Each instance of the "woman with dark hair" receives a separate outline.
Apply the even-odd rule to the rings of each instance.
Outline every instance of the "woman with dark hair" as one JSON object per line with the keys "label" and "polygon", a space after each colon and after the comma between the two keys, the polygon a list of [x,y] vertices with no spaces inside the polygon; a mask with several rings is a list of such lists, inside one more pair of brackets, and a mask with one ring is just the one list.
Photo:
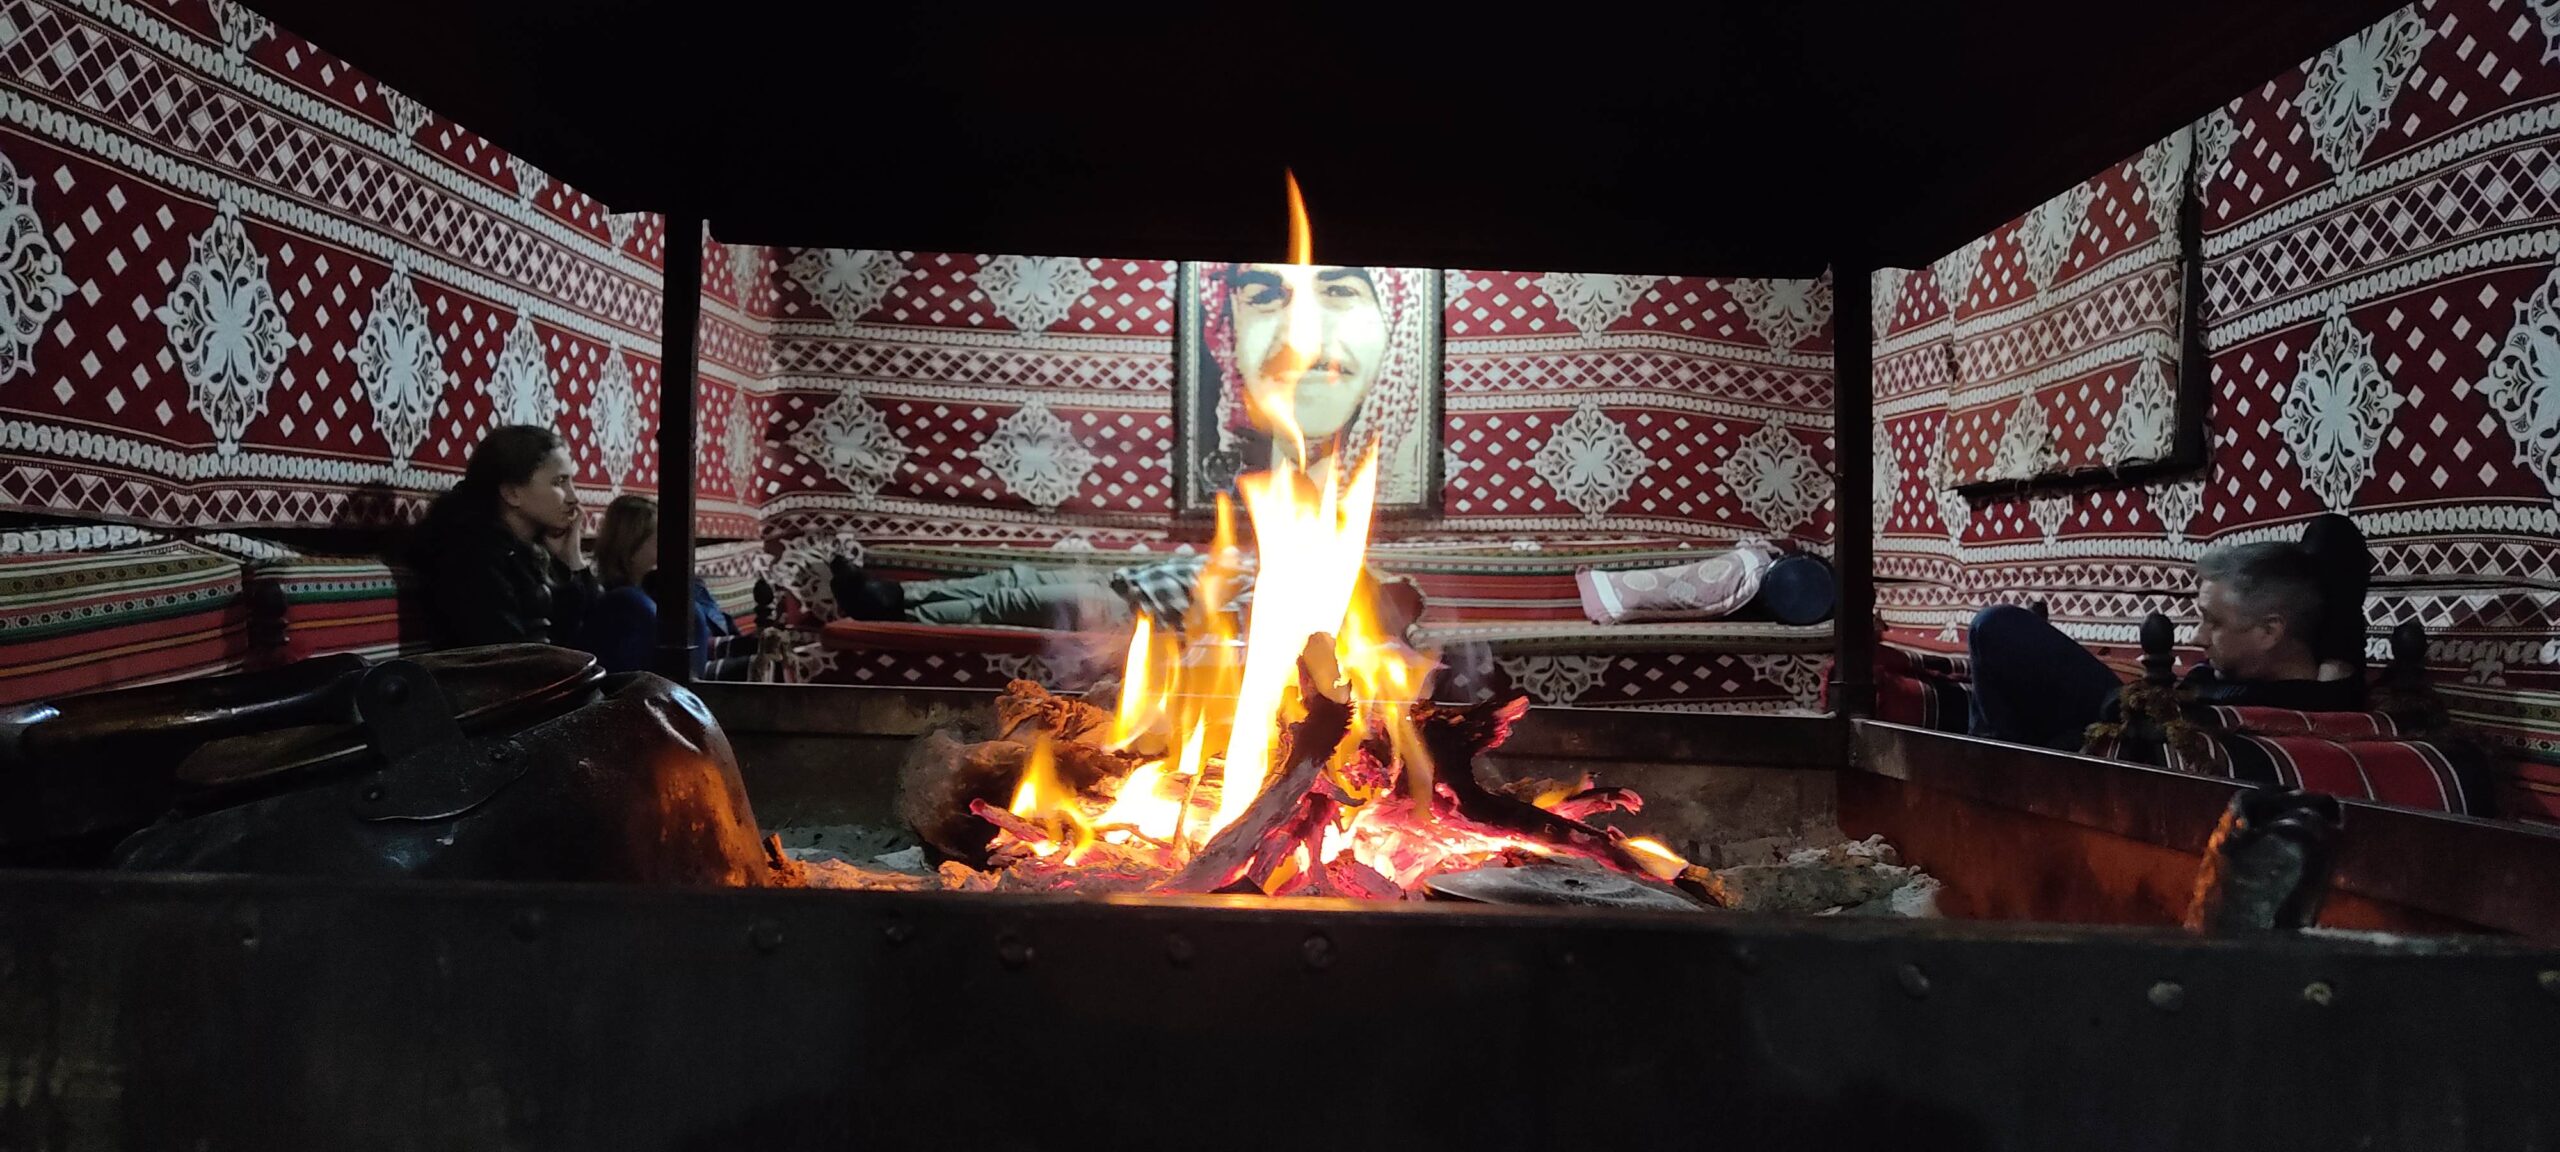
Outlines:
{"label": "woman with dark hair", "polygon": [[443,649],[501,643],[567,643],[579,635],[586,610],[600,592],[583,552],[574,467],[559,436],[546,428],[513,424],[492,430],[475,450],[460,481],[431,505],[416,534],[411,566],[423,577],[435,646]]}
{"label": "woman with dark hair", "polygon": [[[645,497],[623,494],[607,505],[598,533],[595,566],[605,591],[588,615],[577,646],[595,654],[607,672],[645,671],[652,666],[651,653],[657,640],[657,504]],[[694,609],[695,676],[716,679],[737,679],[745,666],[741,658],[725,658],[713,666],[713,648],[726,648],[722,641],[737,636],[736,626],[698,578],[690,588]]]}

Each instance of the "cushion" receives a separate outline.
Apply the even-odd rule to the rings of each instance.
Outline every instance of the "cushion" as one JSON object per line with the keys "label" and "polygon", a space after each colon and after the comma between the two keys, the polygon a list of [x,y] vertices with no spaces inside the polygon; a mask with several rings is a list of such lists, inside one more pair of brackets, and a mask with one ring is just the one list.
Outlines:
{"label": "cushion", "polygon": [[2560,822],[2560,766],[2533,761],[2523,761],[2511,766],[2499,802],[2499,812],[2509,817],[2547,822]]}
{"label": "cushion", "polygon": [[172,542],[109,552],[0,556],[0,703],[18,703],[114,687],[239,669],[250,650],[243,568],[237,561],[188,544]]}
{"label": "cushion", "polygon": [[2498,812],[2500,803],[2485,754],[2463,739],[2409,732],[2395,717],[2383,712],[2313,712],[2261,707],[2205,706],[2189,710],[2206,737],[2201,758],[2181,752],[2174,741],[2135,744],[2118,735],[2100,735],[2083,750],[2088,755],[2149,760],[2152,752],[2129,758],[2130,748],[2156,748],[2164,766],[2178,771],[2295,788],[2410,808],[2483,816]]}
{"label": "cushion", "polygon": [[[1875,658],[1875,717],[1883,721],[1960,734],[1969,731],[1969,662],[1965,658],[1879,643]],[[1830,708],[1830,694],[1837,681],[1836,669],[1825,677],[1825,708]]]}
{"label": "cushion", "polygon": [[1738,549],[1677,565],[1628,571],[1583,570],[1575,576],[1584,617],[1596,624],[1614,624],[1637,621],[1682,621],[1721,618],[1748,603],[1756,594],[1771,561],[1766,555],[1754,549]]}
{"label": "cushion", "polygon": [[754,584],[770,570],[771,558],[762,542],[750,540],[705,545],[697,548],[695,556],[696,573],[724,612],[729,615],[741,635],[751,634],[756,630]]}
{"label": "cushion", "polygon": [[946,625],[899,621],[863,621],[839,619],[827,622],[820,631],[820,643],[829,650],[1036,655],[1050,650],[1053,644],[1070,634],[1053,630],[999,625]]}
{"label": "cushion", "polygon": [[1825,651],[1832,643],[1831,624],[1791,625],[1751,621],[1715,620],[1671,623],[1598,624],[1580,620],[1561,622],[1480,622],[1432,623],[1426,614],[1425,622],[1414,630],[1415,646],[1443,648],[1480,644],[1499,652],[1712,652],[1771,654]]}
{"label": "cushion", "polygon": [[371,558],[310,556],[256,561],[247,568],[247,587],[256,651],[253,663],[262,666],[292,662],[316,656],[350,652],[378,660],[430,649],[429,628],[418,606],[416,578],[408,571]]}

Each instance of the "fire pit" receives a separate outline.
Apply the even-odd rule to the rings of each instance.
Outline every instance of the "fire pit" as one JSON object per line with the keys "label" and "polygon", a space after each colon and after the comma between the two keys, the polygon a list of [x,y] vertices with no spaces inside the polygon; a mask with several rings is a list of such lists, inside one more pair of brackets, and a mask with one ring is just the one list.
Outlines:
{"label": "fire pit", "polygon": [[[1273,337],[1238,350],[1243,406],[1274,445],[1267,469],[1243,474],[1236,485],[1250,537],[1238,535],[1236,506],[1218,493],[1216,531],[1188,588],[1187,611],[1152,604],[1130,635],[1110,710],[1018,680],[995,702],[996,738],[967,744],[938,734],[920,743],[902,775],[898,814],[940,863],[935,880],[956,889],[1337,896],[1388,900],[1423,894],[1434,879],[1484,868],[1587,869],[1585,892],[1730,908],[1742,900],[1713,870],[1695,865],[1662,841],[1601,826],[1595,816],[1642,809],[1642,795],[1581,773],[1490,788],[1477,778],[1478,758],[1500,746],[1528,709],[1524,696],[1454,706],[1429,700],[1440,653],[1410,647],[1363,568],[1380,488],[1374,444],[1354,458],[1340,421],[1301,423],[1302,413],[1325,413],[1343,372],[1305,208],[1294,175],[1288,181],[1290,264],[1261,267]],[[845,887],[916,888],[913,873],[838,859],[806,870],[805,882]],[[1485,898],[1558,889],[1514,876],[1441,888]],[[1810,866],[1882,863],[1872,855],[1807,858]],[[1230,608],[1249,589],[1249,609]]]}

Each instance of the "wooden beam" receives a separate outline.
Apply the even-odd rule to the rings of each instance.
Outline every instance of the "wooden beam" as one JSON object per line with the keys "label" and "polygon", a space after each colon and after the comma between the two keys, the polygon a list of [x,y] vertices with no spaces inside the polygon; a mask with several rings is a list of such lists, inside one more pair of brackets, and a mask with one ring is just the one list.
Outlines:
{"label": "wooden beam", "polygon": [[1836,655],[1833,712],[1845,718],[1871,715],[1875,704],[1874,545],[1876,527],[1870,495],[1876,462],[1870,454],[1873,419],[1871,268],[1867,259],[1845,259],[1833,264],[1834,437],[1837,483],[1834,505],[1834,571],[1837,591],[1834,628]]}
{"label": "wooden beam", "polygon": [[698,387],[697,341],[702,275],[703,220],[697,213],[670,213],[665,236],[658,449],[658,567],[661,574],[655,594],[658,611],[658,641],[654,671],[681,684],[690,683],[698,656],[691,589],[694,564]]}

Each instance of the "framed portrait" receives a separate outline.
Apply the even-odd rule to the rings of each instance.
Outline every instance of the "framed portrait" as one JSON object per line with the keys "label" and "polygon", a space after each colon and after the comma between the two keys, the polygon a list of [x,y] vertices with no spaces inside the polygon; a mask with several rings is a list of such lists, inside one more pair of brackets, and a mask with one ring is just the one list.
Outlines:
{"label": "framed portrait", "polygon": [[[1345,473],[1373,448],[1379,455],[1378,511],[1381,515],[1437,513],[1441,497],[1442,275],[1425,269],[1185,262],[1178,269],[1174,477],[1178,512],[1209,513],[1219,492],[1233,493],[1237,476],[1269,468],[1275,451],[1295,451],[1275,445],[1271,412],[1285,407],[1303,433],[1309,463],[1338,458]],[[1302,330],[1293,352],[1289,334],[1294,307]]]}

